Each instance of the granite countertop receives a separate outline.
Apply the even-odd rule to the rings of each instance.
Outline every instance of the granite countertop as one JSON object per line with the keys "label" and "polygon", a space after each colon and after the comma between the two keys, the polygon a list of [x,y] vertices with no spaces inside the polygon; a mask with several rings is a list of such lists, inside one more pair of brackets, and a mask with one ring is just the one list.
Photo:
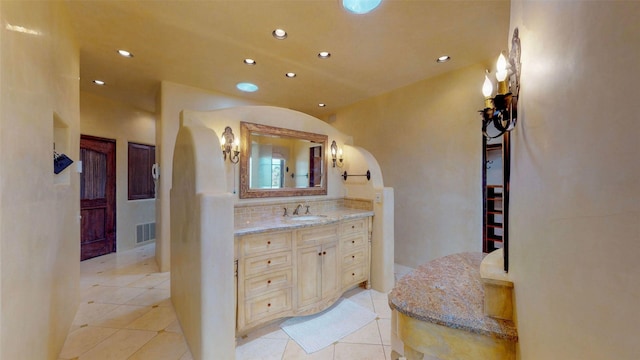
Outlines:
{"label": "granite countertop", "polygon": [[484,256],[482,253],[460,253],[437,259],[420,266],[410,273],[401,278],[389,295],[389,304],[391,308],[409,317],[436,324],[515,342],[518,338],[516,327],[512,321],[497,319],[485,316],[483,310],[484,292],[480,277],[480,265]]}
{"label": "granite countertop", "polygon": [[[313,213],[309,214],[282,216],[271,216],[253,220],[246,221],[241,223],[236,222],[234,232],[236,236],[241,235],[253,234],[258,233],[275,230],[287,230],[336,223],[345,220],[361,218],[375,215],[373,211],[353,209],[349,208],[329,211],[317,214]],[[295,220],[296,217],[303,217],[307,215],[319,215],[323,217],[310,220]]]}

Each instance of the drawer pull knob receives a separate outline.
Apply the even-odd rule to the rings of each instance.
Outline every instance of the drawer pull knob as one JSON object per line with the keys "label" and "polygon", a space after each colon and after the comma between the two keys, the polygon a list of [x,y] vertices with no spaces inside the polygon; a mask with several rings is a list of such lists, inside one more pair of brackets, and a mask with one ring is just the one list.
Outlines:
{"label": "drawer pull knob", "polygon": [[268,302],[267,307],[271,307],[271,303],[269,303]]}
{"label": "drawer pull knob", "polygon": [[322,254],[323,253],[319,252],[318,255],[321,256]]}
{"label": "drawer pull knob", "polygon": [[355,276],[355,273],[352,273],[352,276]]}
{"label": "drawer pull knob", "polygon": [[271,243],[271,241],[267,241],[267,245],[270,245]]}
{"label": "drawer pull knob", "polygon": [[355,244],[355,240],[352,240],[352,244]]}
{"label": "drawer pull knob", "polygon": [[269,260],[268,259],[267,264],[271,264],[271,260]]}
{"label": "drawer pull knob", "polygon": [[271,280],[269,280],[268,279],[267,284],[271,284]]}
{"label": "drawer pull knob", "polygon": [[355,255],[352,255],[352,259],[355,259]]}
{"label": "drawer pull knob", "polygon": [[323,255],[326,255],[326,251],[325,252],[324,250]]}
{"label": "drawer pull knob", "polygon": [[355,227],[355,225],[350,226],[352,227],[353,230]]}

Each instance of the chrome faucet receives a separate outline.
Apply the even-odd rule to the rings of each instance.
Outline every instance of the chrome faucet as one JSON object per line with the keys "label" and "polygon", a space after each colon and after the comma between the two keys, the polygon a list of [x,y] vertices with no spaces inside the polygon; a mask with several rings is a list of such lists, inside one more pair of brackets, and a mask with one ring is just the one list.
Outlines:
{"label": "chrome faucet", "polygon": [[303,206],[302,204],[298,204],[293,212],[293,215],[299,215],[299,211]]}

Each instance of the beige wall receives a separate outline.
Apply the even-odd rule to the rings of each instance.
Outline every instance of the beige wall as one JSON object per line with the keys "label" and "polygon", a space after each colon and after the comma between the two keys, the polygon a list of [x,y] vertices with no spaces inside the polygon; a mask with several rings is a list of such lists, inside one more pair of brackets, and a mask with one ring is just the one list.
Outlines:
{"label": "beige wall", "polygon": [[395,262],[406,266],[415,267],[429,260],[456,252],[482,250],[482,230],[481,153],[482,139],[480,119],[477,111],[483,104],[480,90],[484,76],[484,66],[477,65],[405,87],[384,95],[368,99],[337,112],[333,125],[343,132],[352,135],[354,144],[370,151],[380,164],[386,185],[395,189]]}
{"label": "beige wall", "polygon": [[638,25],[640,2],[563,2],[513,1],[510,26],[519,28],[522,46],[522,63],[521,118],[513,138],[511,197],[511,273],[515,281],[517,324],[520,337],[520,354],[522,359],[637,359],[640,352],[638,337],[640,326],[640,285],[640,131],[638,91],[640,48]]}
{"label": "beige wall", "polygon": [[79,134],[79,53],[64,4],[60,2],[36,2],[0,1],[0,149],[0,359],[56,359],[75,314],[79,299],[79,177],[73,166],[67,169],[60,175],[54,176],[52,166],[52,150],[54,139],[54,112],[58,119],[58,132],[65,140],[58,139],[55,147],[74,159],[78,160]]}
{"label": "beige wall", "polygon": [[155,145],[155,114],[142,110],[134,108],[126,104],[81,91],[80,98],[80,130],[82,134],[107,138],[116,140],[116,215],[117,251],[123,251],[143,244],[136,244],[136,225],[155,222],[155,199],[128,201],[128,142],[133,142],[151,145]]}
{"label": "beige wall", "polygon": [[170,231],[169,192],[171,188],[172,165],[174,146],[179,127],[180,113],[183,109],[203,111],[221,109],[235,106],[252,105],[264,105],[257,102],[188,86],[162,81],[159,97],[159,115],[156,127],[156,160],[160,165],[160,177],[158,185],[156,208],[156,259],[161,271],[168,271],[170,264],[169,238]]}

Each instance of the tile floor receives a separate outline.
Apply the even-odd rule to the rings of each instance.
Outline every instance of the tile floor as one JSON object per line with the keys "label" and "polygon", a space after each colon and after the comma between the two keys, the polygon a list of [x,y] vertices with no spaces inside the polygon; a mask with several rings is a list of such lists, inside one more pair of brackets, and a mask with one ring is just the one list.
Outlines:
{"label": "tile floor", "polygon": [[[151,244],[131,250],[91,259],[81,263],[81,303],[60,355],[59,360],[123,360],[127,359],[170,360],[185,360],[192,359],[170,299],[170,286],[169,273],[159,273],[155,260],[155,245]],[[387,295],[376,291],[357,288],[345,293],[346,297],[376,312],[378,318],[356,332],[320,351],[309,355],[281,330],[278,323],[259,329],[238,340],[235,359],[310,359],[391,360],[390,329],[391,313],[387,303]]]}

